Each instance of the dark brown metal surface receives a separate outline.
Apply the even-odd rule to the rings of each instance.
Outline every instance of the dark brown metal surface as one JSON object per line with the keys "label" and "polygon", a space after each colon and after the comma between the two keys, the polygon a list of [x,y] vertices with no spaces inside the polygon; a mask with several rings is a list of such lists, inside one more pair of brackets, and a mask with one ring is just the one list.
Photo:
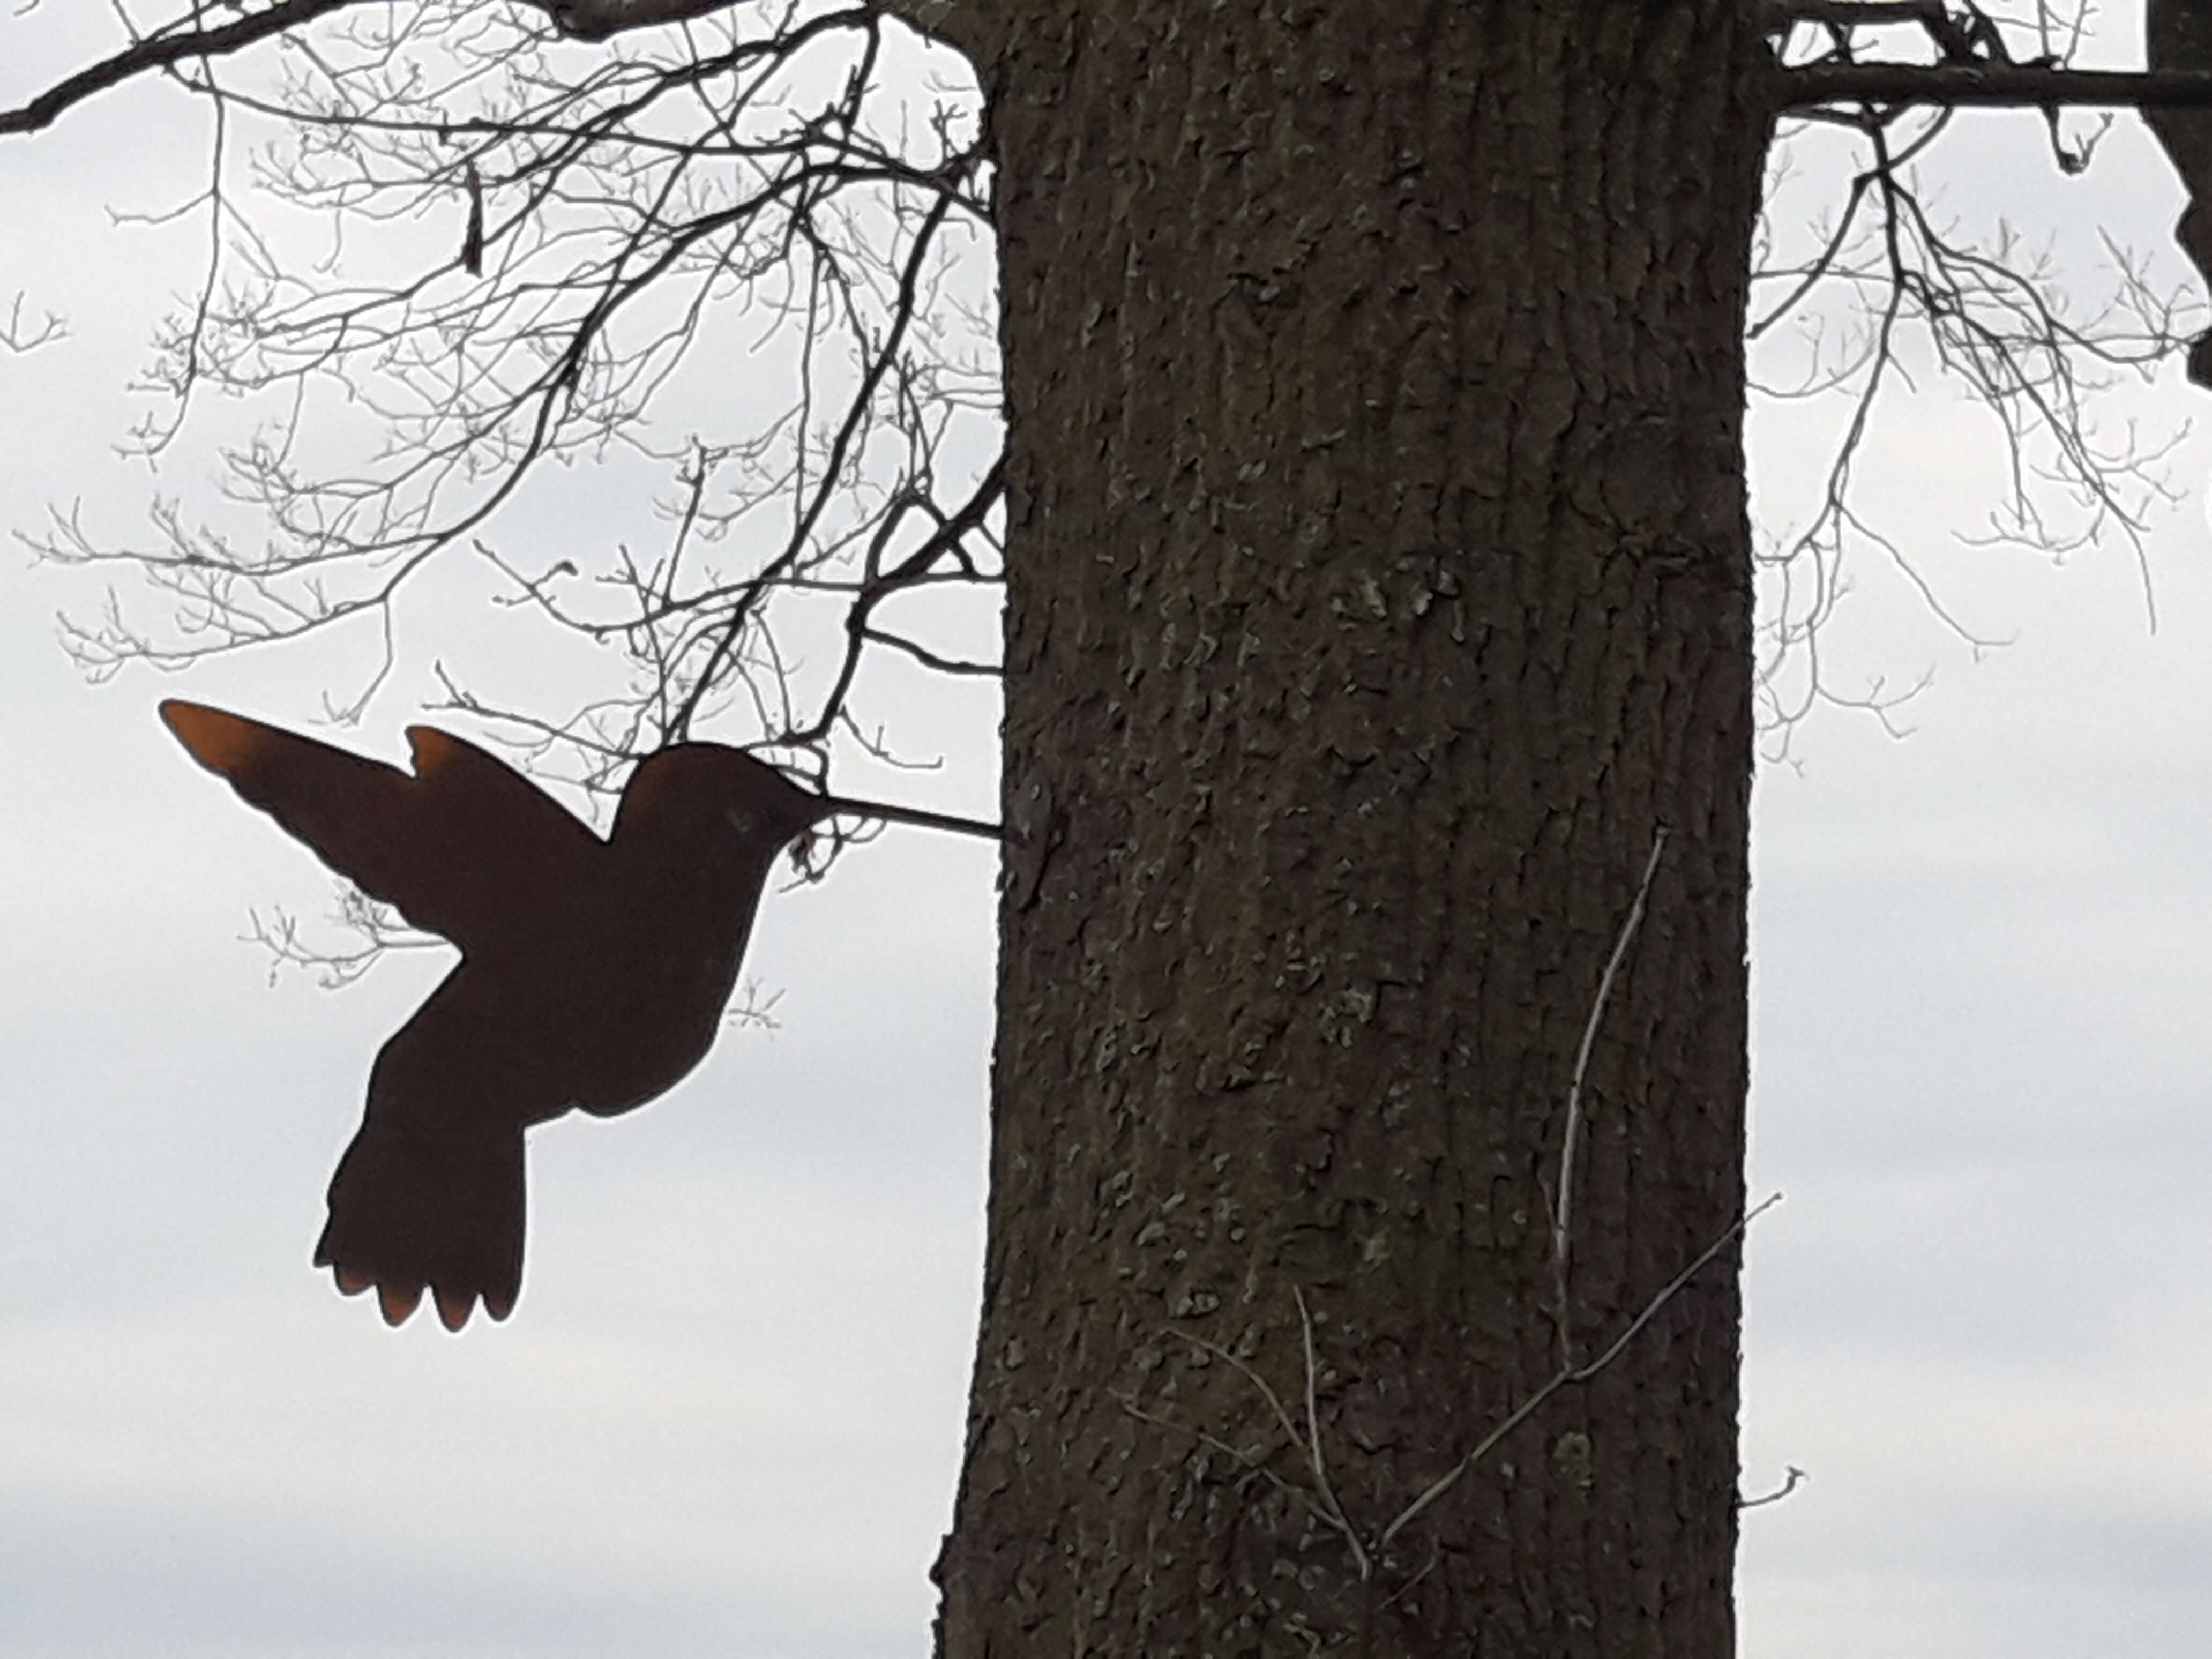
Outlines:
{"label": "dark brown metal surface", "polygon": [[189,752],[366,893],[460,947],[463,958],[377,1056],[365,1115],[329,1187],[329,1219],[313,1254],[347,1295],[375,1287],[386,1321],[401,1323],[429,1290],[447,1328],[460,1329],[480,1297],[492,1318],[505,1319],[519,1295],[525,1221],[524,1129],[576,1108],[605,1116],[637,1108],[667,1091],[704,1059],[719,1030],[773,860],[796,836],[831,816],[855,812],[994,836],[988,824],[814,794],[742,750],[701,742],[674,745],[647,757],[632,774],[605,841],[515,770],[462,739],[427,726],[409,728],[413,773],[216,708],[172,699],[159,712]]}

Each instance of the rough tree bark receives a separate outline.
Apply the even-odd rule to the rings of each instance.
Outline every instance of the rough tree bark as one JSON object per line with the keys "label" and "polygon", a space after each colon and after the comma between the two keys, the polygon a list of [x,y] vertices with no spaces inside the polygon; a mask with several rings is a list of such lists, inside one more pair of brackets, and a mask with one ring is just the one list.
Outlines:
{"label": "rough tree bark", "polygon": [[[2150,106],[2142,112],[2179,173],[2190,198],[2176,226],[2177,237],[2202,276],[2212,276],[2212,116],[2203,111]],[[2212,4],[2204,0],[2146,0],[2146,55],[2150,70],[2189,70],[2212,67]],[[2198,386],[2212,386],[2212,332],[2198,337],[2189,357],[2189,375]]]}
{"label": "rough tree bark", "polygon": [[994,123],[1011,435],[1005,811],[1029,836],[1006,889],[985,1312],[957,1517],[939,1564],[945,1655],[1723,1655],[1732,1652],[1739,1301],[1729,1248],[1591,1385],[1559,1395],[1365,1565],[1334,1525],[1260,1380],[1305,1423],[1301,1297],[1311,1311],[1320,1437],[1334,1500],[1366,1543],[1558,1367],[1548,1209],[1574,1057],[1601,975],[1659,828],[1667,854],[1592,1060],[1571,1279],[1571,1351],[1593,1352],[1741,1212],[1752,599],[1741,450],[1742,305],[1767,120],[1757,100],[1761,45],[1742,1],[1188,6],[1180,0],[1010,0],[961,9],[956,35],[978,54]]}
{"label": "rough tree bark", "polygon": [[[1741,337],[1763,151],[1783,104],[2145,105],[2194,191],[2212,166],[2208,0],[2152,0],[2148,77],[2023,63],[1938,5],[1839,7],[1821,0],[860,0],[855,19],[896,14],[971,52],[983,76],[996,159],[1007,401],[1006,884],[986,1302],[957,1520],[940,1559],[942,1655],[1725,1655],[1732,1652],[1752,658]],[[368,0],[276,0],[253,12],[160,27],[0,117],[0,133],[31,131],[140,73],[240,52]],[[1832,27],[1912,20],[1939,48],[1935,65],[1859,61],[1845,45],[1782,77],[1759,33],[1794,18]],[[528,0],[582,40],[711,14],[726,0]],[[1583,1154],[1565,1183],[1566,1097],[1593,1029]],[[1650,908],[1598,1028],[1591,1013],[1633,899]],[[1564,1185],[1577,1207],[1565,1294],[1548,1215]],[[1617,1353],[1585,1386],[1551,1394],[1560,1370]],[[2200,264],[2211,241],[2200,201],[2182,229]],[[1992,401],[2040,390],[2016,368]]]}

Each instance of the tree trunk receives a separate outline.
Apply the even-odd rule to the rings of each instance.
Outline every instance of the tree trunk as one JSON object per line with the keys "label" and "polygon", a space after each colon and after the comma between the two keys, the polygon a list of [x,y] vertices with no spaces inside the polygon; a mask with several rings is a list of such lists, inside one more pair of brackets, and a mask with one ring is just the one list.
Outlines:
{"label": "tree trunk", "polygon": [[[2202,110],[2171,109],[2151,106],[2141,112],[2175,167],[2190,198],[2176,224],[2177,238],[2202,276],[2212,280],[2212,115]],[[2147,66],[2153,70],[2212,69],[2212,0],[2146,0],[2145,20]],[[2190,379],[2200,386],[2212,386],[2212,331],[2197,336],[2187,362]]]}
{"label": "tree trunk", "polygon": [[[1753,91],[1761,46],[1741,0],[1189,5],[1186,0],[1007,0],[969,7],[995,132],[1011,440],[1005,811],[1022,830],[1005,890],[985,1309],[958,1513],[939,1565],[945,1656],[1732,1654],[1739,1301],[1732,1246],[1693,1279],[1592,1383],[1560,1392],[1382,1547],[1387,1526],[1559,1367],[1600,1350],[1741,1212],[1753,599],[1741,456],[1742,305],[1767,125]],[[1669,833],[1644,923],[1613,991],[1588,1070],[1565,1339],[1557,1328],[1548,1221],[1577,1054],[1601,979],[1661,826]],[[1310,1312],[1323,1483],[1304,1452],[1310,1382],[1300,1302]]]}

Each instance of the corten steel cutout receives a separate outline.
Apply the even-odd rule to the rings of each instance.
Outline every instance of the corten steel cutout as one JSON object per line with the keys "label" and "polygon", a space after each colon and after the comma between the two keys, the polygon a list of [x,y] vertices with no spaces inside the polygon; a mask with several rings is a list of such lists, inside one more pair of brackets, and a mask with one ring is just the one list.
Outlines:
{"label": "corten steel cutout", "polygon": [[799,833],[834,815],[866,816],[998,837],[996,826],[939,814],[816,795],[741,750],[702,742],[671,745],[641,762],[623,793],[611,836],[604,841],[532,782],[483,750],[434,727],[409,727],[414,773],[216,708],[172,699],[159,712],[192,756],[367,893],[461,948],[462,959],[376,1057],[362,1125],[341,1158],[328,1192],[329,1218],[313,1257],[349,1296],[374,1286],[386,1322],[402,1323],[429,1289],[446,1327],[461,1329],[479,1296],[492,1319],[507,1318],[519,1295],[525,1232],[524,1129],[576,1108],[605,1117],[647,1104],[688,1074],[709,1051],[720,1027],[775,856]]}

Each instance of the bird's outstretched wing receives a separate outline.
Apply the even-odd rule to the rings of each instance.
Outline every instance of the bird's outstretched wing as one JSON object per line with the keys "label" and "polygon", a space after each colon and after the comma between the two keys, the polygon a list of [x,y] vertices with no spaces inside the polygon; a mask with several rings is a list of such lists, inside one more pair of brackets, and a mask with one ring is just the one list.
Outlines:
{"label": "bird's outstretched wing", "polygon": [[604,845],[586,826],[511,768],[459,738],[428,726],[409,727],[414,773],[214,708],[173,699],[160,705],[161,716],[194,757],[371,896],[395,905],[412,925],[443,936],[466,949],[512,937],[544,908],[548,896],[585,879]]}

